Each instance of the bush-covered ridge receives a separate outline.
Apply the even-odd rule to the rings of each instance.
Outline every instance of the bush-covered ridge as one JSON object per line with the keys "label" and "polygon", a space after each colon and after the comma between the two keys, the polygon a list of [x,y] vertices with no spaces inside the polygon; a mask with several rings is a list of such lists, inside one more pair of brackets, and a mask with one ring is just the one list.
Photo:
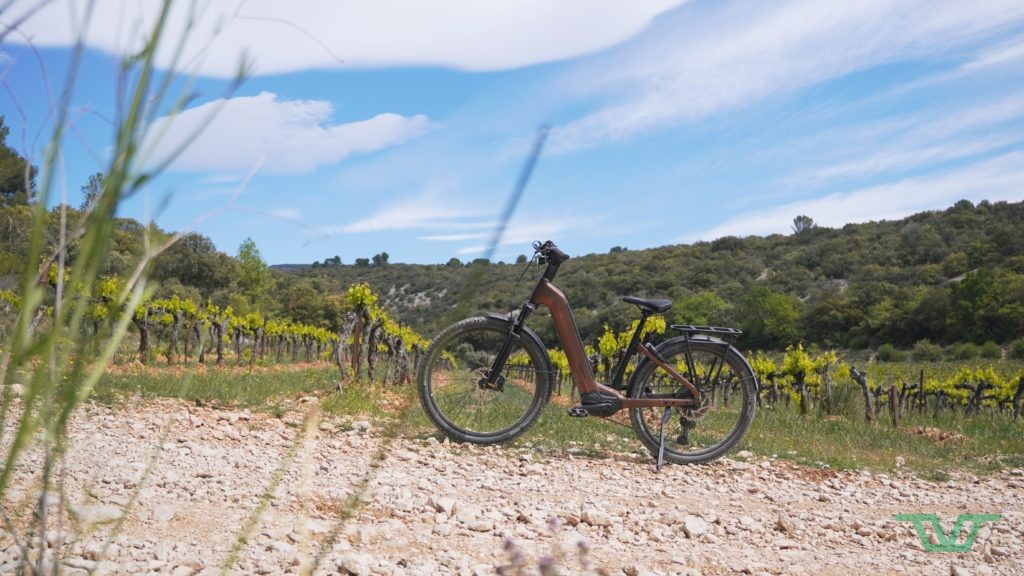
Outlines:
{"label": "bush-covered ridge", "polygon": [[[802,341],[825,347],[860,348],[888,343],[904,349],[924,340],[936,344],[996,342],[1002,344],[1024,335],[1024,225],[1024,203],[959,202],[947,210],[917,214],[901,220],[851,224],[838,229],[813,226],[789,235],[720,238],[714,241],[641,250],[613,249],[609,254],[591,254],[575,258],[563,267],[557,282],[570,299],[586,342],[596,342],[607,324],[618,329],[636,318],[631,306],[619,302],[622,295],[672,297],[676,306],[667,314],[669,322],[739,326],[747,332],[740,344],[745,348],[781,348]],[[469,298],[469,310],[512,310],[533,285],[525,281],[513,292],[522,264],[490,264],[475,292],[467,297],[462,290],[470,273],[467,266],[451,263],[444,265],[335,265],[293,271],[293,277],[342,285],[357,281],[367,281],[401,321],[417,326],[426,335],[434,332],[451,319],[445,315],[461,298]],[[554,238],[571,254],[572,238]],[[553,329],[541,327],[542,337],[554,342]]]}

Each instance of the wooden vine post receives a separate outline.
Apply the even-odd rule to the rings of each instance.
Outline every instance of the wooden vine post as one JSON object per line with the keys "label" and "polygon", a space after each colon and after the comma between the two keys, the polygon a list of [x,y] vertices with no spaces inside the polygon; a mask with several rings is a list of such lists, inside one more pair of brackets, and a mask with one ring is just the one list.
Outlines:
{"label": "wooden vine post", "polygon": [[877,422],[875,407],[875,400],[869,385],[866,372],[859,372],[855,367],[851,366],[850,370],[852,378],[861,386],[865,407],[865,417],[868,422],[874,426]]}
{"label": "wooden vine post", "polygon": [[1016,422],[1020,420],[1023,412],[1024,412],[1024,373],[1019,378],[1017,388],[1012,400],[1014,421]]}
{"label": "wooden vine post", "polygon": [[889,408],[894,429],[895,428],[900,428],[901,396],[896,384],[892,384],[888,391]]}

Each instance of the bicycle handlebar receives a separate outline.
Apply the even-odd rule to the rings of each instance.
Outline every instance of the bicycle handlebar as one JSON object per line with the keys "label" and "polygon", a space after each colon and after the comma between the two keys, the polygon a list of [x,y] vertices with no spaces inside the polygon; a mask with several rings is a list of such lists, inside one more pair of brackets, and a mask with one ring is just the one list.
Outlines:
{"label": "bicycle handlebar", "polygon": [[542,263],[545,261],[556,266],[571,258],[558,248],[550,239],[542,243],[538,241],[534,242],[533,246],[536,253],[540,255],[542,259]]}

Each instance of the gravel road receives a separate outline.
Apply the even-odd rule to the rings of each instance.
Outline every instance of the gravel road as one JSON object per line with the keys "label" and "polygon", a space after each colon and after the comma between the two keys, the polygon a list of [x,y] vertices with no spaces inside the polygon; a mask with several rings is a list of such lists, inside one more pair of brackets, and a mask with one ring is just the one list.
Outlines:
{"label": "gravel road", "polygon": [[[773,574],[1024,574],[1024,470],[1009,470],[981,479],[965,474],[940,483],[900,476],[799,467],[780,461],[738,457],[699,467],[668,466],[658,473],[649,458],[626,454],[604,459],[530,452],[500,447],[479,448],[427,440],[387,439],[376,422],[321,421],[305,443],[293,441],[304,426],[299,421],[240,411],[212,410],[174,401],[152,401],[124,408],[86,407],[75,417],[67,463],[58,475],[71,516],[46,533],[47,559],[62,563],[62,574],[216,574],[237,546],[236,574],[298,574],[315,561],[317,574],[398,575],[546,574],[550,564],[561,574],[662,575]],[[959,513],[1001,514],[981,528],[970,552],[925,552],[911,522],[894,520],[894,514],[936,513],[947,531]],[[12,527],[21,527],[32,512],[42,457],[32,452],[18,466],[2,507]],[[21,547],[12,533],[0,529],[0,574],[14,574],[24,553],[37,560],[39,547]],[[244,544],[235,545],[263,501],[267,504]],[[274,487],[275,470],[293,455]],[[61,508],[54,497],[49,504],[51,520]],[[24,528],[14,531],[24,544]],[[273,498],[260,498],[273,487]]]}

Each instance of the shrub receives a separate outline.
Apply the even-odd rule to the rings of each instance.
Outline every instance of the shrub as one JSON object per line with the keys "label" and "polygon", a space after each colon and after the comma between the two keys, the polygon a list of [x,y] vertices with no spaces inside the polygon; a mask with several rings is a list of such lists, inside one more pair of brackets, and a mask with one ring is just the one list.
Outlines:
{"label": "shrub", "polygon": [[970,342],[965,342],[956,344],[950,347],[950,354],[954,359],[961,360],[971,360],[976,358],[978,354],[978,347],[974,344]]}
{"label": "shrub", "polygon": [[869,346],[869,341],[866,337],[862,336],[857,336],[850,339],[849,344],[850,348],[857,350],[866,350]]}
{"label": "shrub", "polygon": [[927,339],[923,339],[916,342],[912,350],[912,356],[915,361],[939,361],[945,356],[943,348]]}
{"label": "shrub", "polygon": [[1024,360],[1024,338],[1020,338],[1011,342],[1008,348],[1008,357],[1012,359],[1019,360]]}
{"label": "shrub", "polygon": [[981,358],[990,359],[1001,359],[1002,355],[1002,350],[999,345],[992,341],[987,341],[980,347],[979,354]]}
{"label": "shrub", "polygon": [[892,345],[887,343],[880,346],[879,347],[876,354],[876,359],[881,362],[900,362],[904,360],[905,354]]}

